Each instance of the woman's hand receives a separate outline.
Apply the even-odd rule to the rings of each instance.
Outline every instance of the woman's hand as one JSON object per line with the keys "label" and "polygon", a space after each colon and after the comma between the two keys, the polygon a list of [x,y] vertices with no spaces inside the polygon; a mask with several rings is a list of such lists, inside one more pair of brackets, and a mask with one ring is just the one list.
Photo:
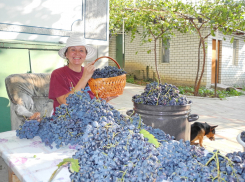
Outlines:
{"label": "woman's hand", "polygon": [[41,121],[40,114],[40,112],[35,112],[35,113],[27,119],[32,120],[37,120],[39,123]]}
{"label": "woman's hand", "polygon": [[66,98],[70,95],[68,94],[73,94],[75,90],[76,91],[80,91],[80,90],[85,88],[87,84],[87,83],[92,76],[95,70],[95,66],[93,64],[96,62],[94,61],[90,63],[89,63],[85,66],[83,71],[83,75],[80,79],[75,87],[71,91],[64,95],[62,95],[56,98],[60,105],[62,104],[66,104]]}
{"label": "woman's hand", "polygon": [[94,65],[95,61],[92,62],[87,64],[84,68],[84,70],[82,78],[84,79],[84,78],[88,80],[91,78],[95,70],[96,69]]}
{"label": "woman's hand", "polygon": [[114,97],[108,97],[103,99],[107,101],[105,102],[108,102],[113,99],[119,97],[117,96],[112,96]]}

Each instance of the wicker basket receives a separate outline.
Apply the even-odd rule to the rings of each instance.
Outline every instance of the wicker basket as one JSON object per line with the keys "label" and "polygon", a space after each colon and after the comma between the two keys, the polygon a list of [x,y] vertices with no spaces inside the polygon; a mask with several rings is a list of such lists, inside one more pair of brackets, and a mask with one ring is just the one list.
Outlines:
{"label": "wicker basket", "polygon": [[[95,79],[91,78],[88,82],[88,83],[92,91],[96,97],[103,98],[111,97],[116,96],[123,94],[123,91],[126,84],[126,74],[124,74],[119,76],[107,78],[99,78]],[[103,56],[96,59],[95,62],[102,58],[108,58],[115,62],[117,65],[120,70],[120,66],[117,62],[117,61],[110,57],[106,56]]]}

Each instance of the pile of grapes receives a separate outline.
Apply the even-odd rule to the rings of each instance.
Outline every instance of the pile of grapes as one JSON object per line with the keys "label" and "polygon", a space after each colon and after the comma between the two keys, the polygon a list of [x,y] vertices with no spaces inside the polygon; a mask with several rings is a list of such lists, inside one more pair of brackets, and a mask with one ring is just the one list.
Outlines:
{"label": "pile of grapes", "polygon": [[160,105],[167,106],[184,105],[189,104],[192,102],[190,100],[189,102],[185,96],[181,96],[179,95],[179,91],[177,87],[171,84],[166,84],[168,83],[162,84],[157,82],[153,82],[148,84],[147,84],[143,93],[140,94],[142,95],[134,95],[132,99],[135,103],[147,105]]}
{"label": "pile of grapes", "polygon": [[232,153],[222,156],[217,150],[206,155],[204,149],[191,145],[189,141],[176,141],[168,134],[161,130],[144,125],[140,116],[136,114],[132,117],[124,116],[111,105],[100,99],[91,99],[88,93],[83,90],[70,95],[67,99],[67,105],[62,105],[56,109],[55,115],[43,118],[41,122],[30,127],[30,122],[26,121],[16,132],[20,138],[30,138],[33,136],[39,136],[46,146],[59,148],[65,145],[76,145],[77,152],[71,157],[78,160],[80,168],[78,172],[73,172],[69,166],[71,181],[77,182],[86,181],[98,181],[102,182],[113,181],[157,182],[170,181],[206,181],[244,181],[245,177],[245,152]]}
{"label": "pile of grapes", "polygon": [[245,131],[242,131],[240,137],[243,142],[245,142]]}
{"label": "pile of grapes", "polygon": [[25,121],[24,125],[20,125],[18,130],[16,130],[16,136],[17,136],[21,139],[25,138],[30,139],[35,138],[33,137],[37,136],[39,128],[39,124],[41,124],[36,120],[28,120],[30,121]]}
{"label": "pile of grapes", "polygon": [[120,69],[119,69],[116,67],[109,66],[105,66],[105,67],[101,69],[99,68],[95,70],[92,76],[92,78],[96,79],[97,78],[106,78],[119,76],[127,73],[124,70]]}

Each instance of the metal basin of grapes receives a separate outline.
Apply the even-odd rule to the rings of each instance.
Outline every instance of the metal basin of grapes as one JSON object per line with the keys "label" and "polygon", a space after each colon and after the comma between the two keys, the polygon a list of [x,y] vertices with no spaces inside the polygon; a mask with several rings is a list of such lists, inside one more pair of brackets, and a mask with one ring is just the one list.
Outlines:
{"label": "metal basin of grapes", "polygon": [[243,152],[245,152],[245,142],[241,139],[241,135],[244,133],[239,133],[237,136],[237,140],[240,145],[242,145],[243,149]]}
{"label": "metal basin of grapes", "polygon": [[164,131],[165,133],[175,137],[176,141],[181,139],[186,140],[184,141],[190,140],[191,128],[190,122],[192,122],[199,119],[199,116],[195,114],[190,114],[191,110],[191,104],[181,105],[170,106],[154,105],[150,105],[138,104],[134,102],[134,106],[133,110],[131,110],[127,111],[127,115],[128,115],[132,114],[134,109],[134,112],[140,114],[144,124],[151,126],[154,128],[158,128]]}

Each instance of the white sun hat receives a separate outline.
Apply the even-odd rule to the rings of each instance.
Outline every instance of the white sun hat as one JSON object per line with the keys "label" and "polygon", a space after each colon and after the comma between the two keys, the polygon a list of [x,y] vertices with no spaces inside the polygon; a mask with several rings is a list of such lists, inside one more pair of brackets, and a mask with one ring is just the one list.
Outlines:
{"label": "white sun hat", "polygon": [[84,39],[81,35],[75,34],[72,35],[67,39],[66,46],[60,49],[58,53],[60,57],[63,57],[61,58],[66,59],[65,53],[68,47],[75,46],[84,46],[86,48],[87,52],[86,59],[89,59],[95,56],[96,54],[96,49],[94,47],[90,46],[89,47],[86,43],[85,37]]}

